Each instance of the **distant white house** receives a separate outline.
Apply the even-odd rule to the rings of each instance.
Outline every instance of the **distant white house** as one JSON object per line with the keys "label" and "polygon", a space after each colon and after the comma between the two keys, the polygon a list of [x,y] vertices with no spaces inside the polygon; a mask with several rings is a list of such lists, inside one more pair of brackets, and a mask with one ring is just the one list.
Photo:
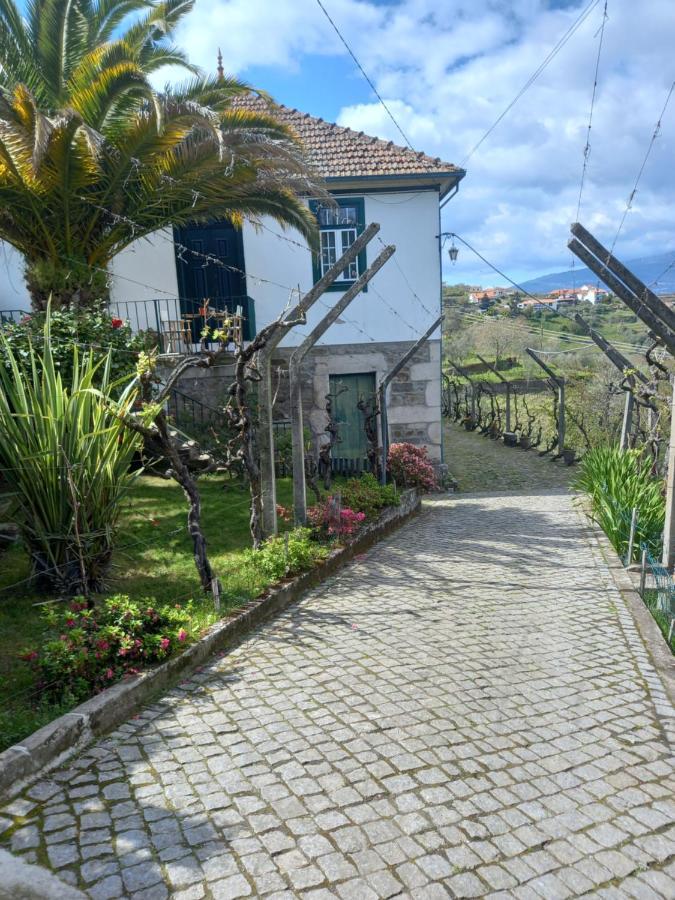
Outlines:
{"label": "distant white house", "polygon": [[517,308],[523,311],[530,310],[534,312],[544,311],[549,309],[557,311],[559,306],[560,301],[556,298],[544,298],[540,299],[527,299],[522,301],[517,304]]}
{"label": "distant white house", "polygon": [[508,297],[514,293],[514,289],[510,288],[496,287],[491,288],[476,288],[468,294],[468,302],[474,304],[480,304],[482,300],[494,301]]}
{"label": "distant white house", "polygon": [[577,292],[576,296],[579,302],[587,302],[593,305],[595,305],[607,299],[610,295],[609,291],[598,286],[582,285],[580,289]]}

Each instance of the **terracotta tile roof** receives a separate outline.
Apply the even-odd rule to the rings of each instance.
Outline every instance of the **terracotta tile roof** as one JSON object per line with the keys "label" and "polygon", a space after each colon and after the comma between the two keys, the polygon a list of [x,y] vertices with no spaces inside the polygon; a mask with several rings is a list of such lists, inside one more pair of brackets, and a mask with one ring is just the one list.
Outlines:
{"label": "terracotta tile roof", "polygon": [[236,100],[235,104],[248,109],[272,112],[277,118],[296,132],[305,146],[310,163],[320,176],[326,179],[336,178],[420,175],[437,175],[444,176],[443,180],[456,173],[461,179],[465,171],[452,164],[386,141],[323,120],[282,105],[269,103],[256,95],[251,94]]}

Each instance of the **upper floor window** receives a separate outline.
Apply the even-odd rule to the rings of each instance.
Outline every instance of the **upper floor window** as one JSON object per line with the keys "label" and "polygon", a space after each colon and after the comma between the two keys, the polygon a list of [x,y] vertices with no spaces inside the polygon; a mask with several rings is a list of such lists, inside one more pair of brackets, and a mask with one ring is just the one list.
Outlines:
{"label": "upper floor window", "polygon": [[[314,260],[314,281],[320,280],[354,242],[365,226],[364,202],[362,198],[336,198],[336,206],[327,206],[318,201],[310,201],[311,208],[317,217],[320,230],[320,249]],[[328,290],[343,290],[354,282],[366,269],[366,261],[365,250],[343,270]]]}

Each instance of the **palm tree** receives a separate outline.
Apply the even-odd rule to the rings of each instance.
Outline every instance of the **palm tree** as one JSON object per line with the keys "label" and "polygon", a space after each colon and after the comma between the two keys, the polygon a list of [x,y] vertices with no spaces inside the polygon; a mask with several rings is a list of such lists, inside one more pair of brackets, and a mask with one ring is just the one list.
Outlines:
{"label": "palm tree", "polygon": [[140,74],[146,76],[167,65],[177,65],[195,72],[182,51],[173,45],[171,37],[180,20],[193,9],[195,0],[29,0],[25,19],[13,0],[0,0],[0,87],[11,90],[19,84],[27,86],[42,110],[51,111],[73,105],[94,79],[101,78],[104,69],[111,69],[106,77],[115,81],[115,91],[109,95],[113,104],[124,104],[128,94],[135,96],[146,94],[147,85],[132,76]]}
{"label": "palm tree", "polygon": [[[166,37],[194,0],[168,0],[164,4],[134,0],[33,0],[24,22],[11,0],[0,0],[0,237],[22,253],[26,262],[26,279],[35,309],[43,309],[51,294],[53,306],[87,306],[107,296],[107,265],[113,257],[133,241],[166,226],[225,219],[240,225],[246,216],[272,215],[281,225],[294,227],[313,242],[316,222],[298,196],[317,189],[296,136],[272,116],[235,101],[250,92],[249,86],[232,78],[211,78],[196,74],[184,85],[157,94],[147,75],[170,60],[190,68],[183,54]],[[133,11],[138,15],[125,31],[119,23]],[[114,30],[122,36],[109,41]]]}

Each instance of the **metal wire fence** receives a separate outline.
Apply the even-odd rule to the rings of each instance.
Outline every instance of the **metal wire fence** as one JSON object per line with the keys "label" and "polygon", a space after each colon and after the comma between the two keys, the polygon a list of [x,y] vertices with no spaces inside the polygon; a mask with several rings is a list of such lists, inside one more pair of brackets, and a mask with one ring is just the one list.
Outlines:
{"label": "metal wire fence", "polygon": [[675,583],[670,573],[652,554],[647,546],[642,544],[640,584],[639,591],[640,595],[667,639],[671,648],[675,653]]}

